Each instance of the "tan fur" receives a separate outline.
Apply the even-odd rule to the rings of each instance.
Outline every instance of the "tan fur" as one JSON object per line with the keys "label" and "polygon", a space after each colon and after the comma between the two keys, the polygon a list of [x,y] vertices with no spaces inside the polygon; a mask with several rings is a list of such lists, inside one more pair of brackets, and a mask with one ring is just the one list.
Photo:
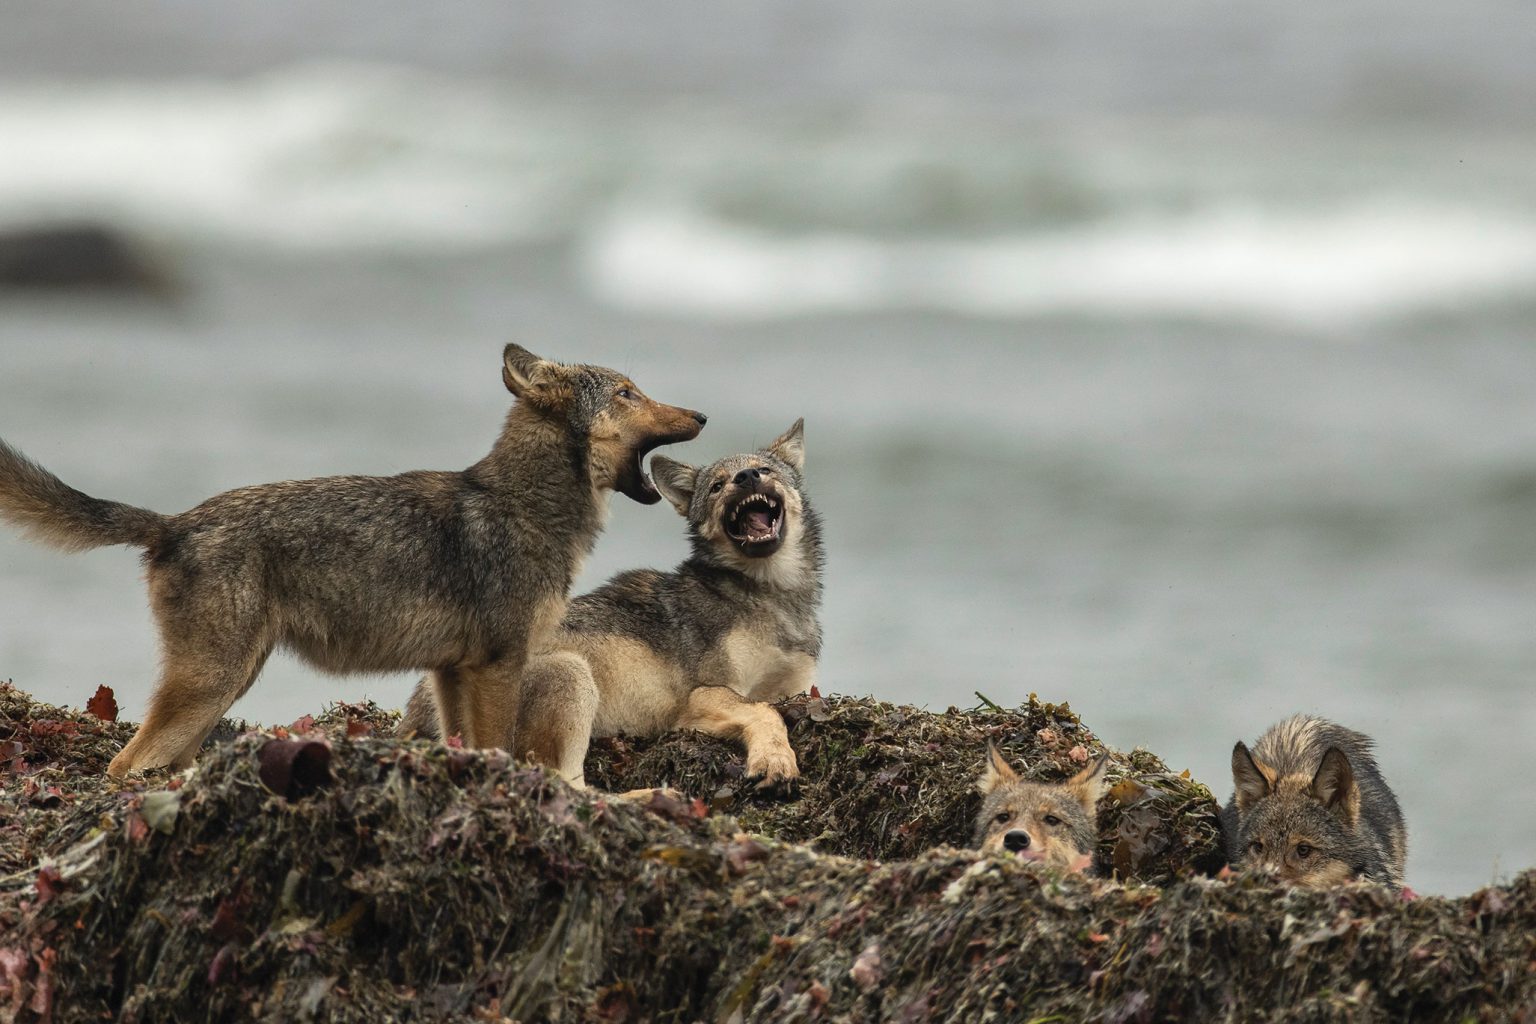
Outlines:
{"label": "tan fur", "polygon": [[[1040,862],[1064,871],[1084,870],[1091,861],[1095,832],[1096,805],[1102,794],[1108,758],[1105,754],[1071,777],[1055,784],[1024,780],[995,747],[989,744],[987,763],[976,785],[984,800],[977,817],[975,842],[982,851],[997,854],[1016,854],[1022,859]],[[1010,847],[1010,837],[1024,837],[1024,845],[1016,850]]]}
{"label": "tan fur", "polygon": [[[660,655],[648,645],[622,636],[564,632],[550,644],[551,653],[534,658],[526,668],[517,744],[519,754],[549,765],[574,785],[584,785],[581,761],[591,737],[625,733],[648,735],[679,727],[694,728],[730,739],[745,739],[749,774],[755,762],[771,767],[767,780],[786,781],[799,776],[791,751],[787,763],[777,742],[754,752],[753,742],[782,735],[785,749],[788,743],[779,713],[761,703],[808,690],[815,680],[815,662],[806,654],[776,651],[756,630],[733,633],[721,656],[710,661],[708,669],[697,673]],[[690,686],[695,675],[704,677],[714,699],[695,710]],[[586,735],[570,722],[590,713],[591,725]],[[539,700],[545,692],[559,692],[559,700],[547,706]],[[566,703],[572,690],[593,698]],[[778,735],[763,723],[778,722]]]}
{"label": "tan fur", "polygon": [[1348,884],[1357,880],[1355,874],[1341,861],[1329,861],[1318,869],[1303,872],[1299,867],[1295,873],[1290,875],[1290,881],[1299,887],[1318,889]]}
{"label": "tan fur", "polygon": [[525,669],[516,722],[510,733],[516,756],[550,767],[578,787],[582,785],[582,759],[590,737],[590,720],[597,713],[599,697],[589,662],[573,651],[555,651],[530,660]]}
{"label": "tan fur", "polygon": [[686,675],[684,667],[663,656],[649,645],[633,639],[611,635],[569,635],[565,641],[566,648],[585,657],[598,684],[600,707],[593,725],[593,735],[603,736],[626,732],[649,735],[672,728],[686,704]]}
{"label": "tan fur", "polygon": [[[446,712],[440,703],[439,714],[455,723],[466,744],[473,747],[492,747],[504,745],[505,738],[513,734],[521,701],[522,667],[514,668],[503,660],[484,665],[465,665],[448,678],[451,696],[450,710]],[[528,648],[536,651],[548,646],[556,634],[567,603],[565,595],[544,598],[535,602],[528,628]]]}
{"label": "tan fur", "polygon": [[814,659],[802,652],[783,650],[774,640],[771,622],[740,627],[728,634],[723,644],[723,665],[709,674],[715,675],[714,685],[729,687],[750,700],[771,702],[808,691],[815,680],[816,664]]}
{"label": "tan fur", "polygon": [[709,686],[694,689],[689,694],[685,711],[677,723],[678,727],[695,729],[726,740],[742,742],[746,749],[747,776],[768,779],[787,780],[799,777],[797,761],[789,742],[783,719],[776,710],[766,704],[747,698],[729,687]]}

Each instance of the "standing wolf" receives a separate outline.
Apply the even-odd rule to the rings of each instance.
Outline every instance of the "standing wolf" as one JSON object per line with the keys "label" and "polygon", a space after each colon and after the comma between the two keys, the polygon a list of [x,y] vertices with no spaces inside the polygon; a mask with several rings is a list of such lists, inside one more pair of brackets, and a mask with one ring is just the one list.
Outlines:
{"label": "standing wolf", "polygon": [[1297,715],[1272,727],[1257,740],[1252,751],[1240,740],[1233,749],[1234,796],[1221,814],[1229,861],[1235,866],[1258,866],[1272,869],[1284,883],[1303,888],[1320,888],[1361,879],[1401,888],[1406,852],[1406,833],[1402,814],[1371,753],[1372,741],[1362,734],[1315,716]]}
{"label": "standing wolf", "polygon": [[[821,643],[819,617],[823,555],[819,522],[803,490],[803,419],[761,451],[727,457],[701,470],[657,455],[651,462],[656,486],[687,520],[694,553],[673,572],[627,571],[573,602],[549,648],[531,658],[524,676],[516,732],[508,749],[552,768],[575,785],[583,785],[583,764],[590,737],[626,732],[645,736],[681,726],[746,743],[747,773],[766,787],[798,776],[798,768],[781,716],[766,703],[810,688]],[[402,733],[437,734],[425,680],[411,697],[400,727]]]}
{"label": "standing wolf", "polygon": [[283,644],[320,669],[337,673],[429,670],[440,714],[474,746],[495,745],[508,731],[516,705],[516,685],[527,654],[561,621],[570,584],[603,525],[611,489],[648,505],[661,499],[641,467],[645,454],[660,445],[693,439],[706,421],[701,413],[655,403],[620,373],[599,367],[555,364],[509,344],[503,354],[503,383],[518,398],[491,453],[463,472],[413,471],[390,477],[344,476],[252,486],[223,493],[180,515],[167,515],[86,496],[0,441],[0,514],[45,543],[73,551],[115,543],[143,547],[152,607],[162,636],[163,670],[141,728],[107,768],[111,775],[162,765],[188,766],[216,721],[253,683],[272,648]]}

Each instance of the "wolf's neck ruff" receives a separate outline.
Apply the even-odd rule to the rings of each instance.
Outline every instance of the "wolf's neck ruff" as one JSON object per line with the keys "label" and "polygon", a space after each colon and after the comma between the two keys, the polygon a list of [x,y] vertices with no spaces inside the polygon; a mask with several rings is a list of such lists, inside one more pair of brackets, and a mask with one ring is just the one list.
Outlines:
{"label": "wolf's neck ruff", "polygon": [[465,473],[468,481],[492,494],[497,502],[526,520],[538,523],[545,542],[580,560],[590,553],[605,523],[612,490],[594,476],[589,439],[567,426],[535,411],[522,402],[510,409],[500,436],[490,452]]}

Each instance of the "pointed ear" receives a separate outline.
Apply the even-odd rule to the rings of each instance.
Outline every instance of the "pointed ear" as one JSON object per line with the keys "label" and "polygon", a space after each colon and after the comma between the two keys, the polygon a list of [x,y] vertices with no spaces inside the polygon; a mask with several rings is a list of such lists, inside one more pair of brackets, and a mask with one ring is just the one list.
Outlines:
{"label": "pointed ear", "polygon": [[1068,780],[1064,784],[1077,798],[1090,816],[1095,814],[1098,801],[1104,792],[1106,771],[1109,760],[1108,752],[1102,754],[1093,762]]}
{"label": "pointed ear", "polygon": [[1326,752],[1312,781],[1311,790],[1314,797],[1328,809],[1339,815],[1346,823],[1352,826],[1358,818],[1360,801],[1359,788],[1347,756],[1338,747],[1332,747]]}
{"label": "pointed ear", "polygon": [[502,380],[508,391],[523,401],[547,410],[557,410],[566,406],[575,397],[564,369],[560,364],[543,359],[515,344],[510,343],[504,348]]}
{"label": "pointed ear", "polygon": [[804,429],[804,419],[800,418],[786,431],[763,450],[789,465],[797,471],[803,469],[805,453],[803,433]]}
{"label": "pointed ear", "polygon": [[1000,786],[1019,782],[1019,776],[993,744],[989,741],[988,750],[988,762],[985,770],[977,785],[978,790],[984,795],[991,792]]}
{"label": "pointed ear", "polygon": [[1239,811],[1246,811],[1273,791],[1273,773],[1253,757],[1244,743],[1239,741],[1232,751],[1232,767],[1234,782],[1234,800]]}
{"label": "pointed ear", "polygon": [[683,516],[687,515],[696,487],[699,469],[661,455],[656,455],[651,458],[650,473],[655,487]]}
{"label": "pointed ear", "polygon": [[503,381],[508,391],[519,397],[524,397],[531,388],[537,368],[545,361],[515,343],[509,343],[504,347],[503,360]]}

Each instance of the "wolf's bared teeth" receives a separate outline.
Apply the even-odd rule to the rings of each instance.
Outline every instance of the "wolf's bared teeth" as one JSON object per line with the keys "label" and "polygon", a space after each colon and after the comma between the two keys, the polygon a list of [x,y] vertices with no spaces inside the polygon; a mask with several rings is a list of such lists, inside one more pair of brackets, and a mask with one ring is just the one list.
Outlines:
{"label": "wolf's bared teeth", "polygon": [[765,549],[781,539],[786,512],[782,497],[754,491],[741,497],[729,511],[724,523],[727,534],[743,548]]}

